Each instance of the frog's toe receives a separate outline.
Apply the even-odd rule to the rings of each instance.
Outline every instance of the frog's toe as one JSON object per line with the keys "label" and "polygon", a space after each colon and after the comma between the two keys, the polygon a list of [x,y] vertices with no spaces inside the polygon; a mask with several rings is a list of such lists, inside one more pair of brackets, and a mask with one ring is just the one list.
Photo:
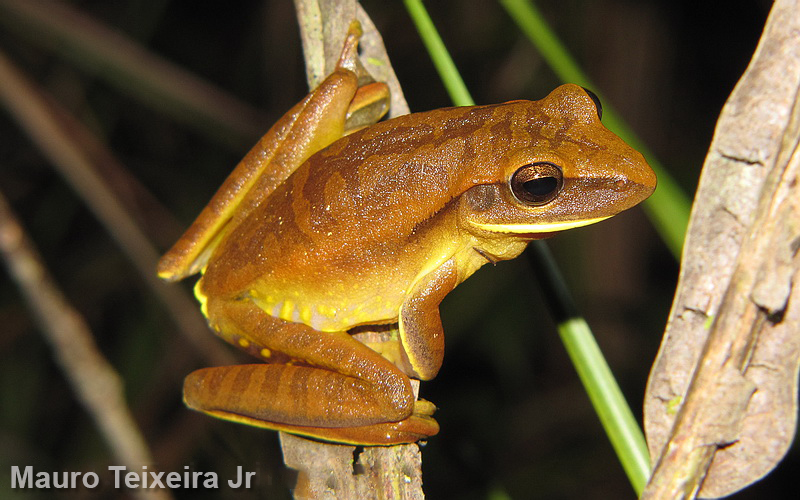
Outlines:
{"label": "frog's toe", "polygon": [[[439,425],[437,421],[430,416],[414,414],[412,416],[398,423],[397,422],[398,434],[413,438],[403,442],[413,442],[426,439],[439,433]],[[436,408],[432,404],[426,401],[431,407]]]}
{"label": "frog's toe", "polygon": [[438,409],[435,405],[429,401],[420,399],[415,402],[413,412],[414,415],[425,416],[431,416]]}
{"label": "frog's toe", "polygon": [[431,416],[415,414],[401,421],[389,423],[377,424],[360,428],[340,429],[343,434],[353,434],[353,439],[349,440],[345,438],[343,441],[349,441],[356,444],[373,445],[390,445],[417,442],[438,434],[440,425]]}

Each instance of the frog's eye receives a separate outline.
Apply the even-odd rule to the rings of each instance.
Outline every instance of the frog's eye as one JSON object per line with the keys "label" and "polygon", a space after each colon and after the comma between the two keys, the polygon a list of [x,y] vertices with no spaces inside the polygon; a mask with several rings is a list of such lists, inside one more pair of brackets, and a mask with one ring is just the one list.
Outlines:
{"label": "frog's eye", "polygon": [[583,89],[591,99],[594,103],[597,111],[598,118],[602,121],[602,113],[603,111],[601,102],[599,98],[595,93],[588,89],[582,87]]}
{"label": "frog's eye", "polygon": [[526,205],[537,206],[547,204],[557,196],[563,186],[563,175],[559,166],[549,162],[538,162],[521,166],[511,177],[510,184],[512,192],[517,199]]}

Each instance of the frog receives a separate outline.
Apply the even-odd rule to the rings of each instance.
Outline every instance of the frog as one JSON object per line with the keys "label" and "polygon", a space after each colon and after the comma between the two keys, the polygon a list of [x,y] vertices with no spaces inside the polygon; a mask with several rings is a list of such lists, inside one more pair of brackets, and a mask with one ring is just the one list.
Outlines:
{"label": "frog", "polygon": [[[159,277],[173,282],[200,272],[194,291],[211,329],[221,338],[258,358],[258,363],[202,368],[189,374],[184,381],[184,401],[188,407],[225,420],[331,442],[370,446],[418,442],[439,433],[434,403],[415,397],[412,380],[433,380],[443,363],[444,333],[439,308],[444,297],[483,265],[516,258],[531,241],[609,218],[644,201],[656,187],[656,176],[642,155],[603,126],[600,99],[580,86],[565,83],[539,101],[519,100],[498,104],[444,108],[381,120],[389,104],[387,84],[373,80],[357,59],[359,28],[351,27],[335,70],[275,124],[236,167],[192,225],[159,262]],[[364,328],[389,332],[387,340],[367,345],[353,335]]]}

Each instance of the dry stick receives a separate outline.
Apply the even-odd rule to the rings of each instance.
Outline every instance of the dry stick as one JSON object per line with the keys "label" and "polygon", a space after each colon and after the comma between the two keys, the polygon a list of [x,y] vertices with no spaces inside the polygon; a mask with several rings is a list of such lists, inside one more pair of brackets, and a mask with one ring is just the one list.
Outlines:
{"label": "dry stick", "polygon": [[[79,122],[60,109],[31,82],[0,52],[0,99],[53,164],[81,196],[134,264],[146,283],[165,304],[183,338],[207,363],[217,365],[233,364],[234,357],[208,333],[208,328],[195,303],[180,287],[169,286],[156,278],[155,269],[158,255],[139,225],[135,222],[117,194],[96,171],[96,162],[113,160],[113,155],[96,140],[87,140],[91,135]],[[184,349],[171,359],[171,367],[184,365],[189,353]],[[157,394],[151,401],[160,399]]]}
{"label": "dry stick", "polygon": [[[796,35],[800,21],[797,0],[776,1],[755,56],[722,112],[705,165],[692,218],[679,288],[663,346],[648,388],[646,417],[650,422],[651,448],[664,437],[652,431],[669,431],[642,499],[716,497],[728,495],[766,474],[782,456],[792,439],[796,416],[798,332],[800,321],[800,260],[797,255],[800,244],[800,158],[800,48]],[[682,404],[670,427],[666,418],[675,415],[668,405],[683,398]],[[703,348],[694,359],[686,354],[695,346]],[[783,419],[788,421],[789,432],[779,432]],[[756,434],[764,428],[775,430],[764,435]],[[708,329],[707,338],[696,335]],[[795,390],[782,391],[792,383]],[[652,424],[661,418],[660,429]],[[688,384],[685,397],[680,390]]]}
{"label": "dry stick", "polygon": [[[293,492],[295,499],[320,498],[356,499],[424,499],[422,488],[421,453],[417,443],[384,447],[368,447],[359,455],[358,462],[354,463],[355,447],[314,441],[281,432],[280,436],[285,465],[298,471],[298,482]],[[361,40],[363,54],[386,62],[382,67],[386,74],[372,76],[389,83],[392,94],[392,111],[408,112],[408,108],[393,72],[379,36],[366,14],[354,0],[295,0],[308,69],[307,74],[311,88],[330,72],[338,57],[345,32],[353,19],[359,18],[365,33]],[[385,339],[382,333],[364,332],[356,336],[363,342],[379,342]],[[419,386],[418,381],[412,380],[415,396]]]}
{"label": "dry stick", "polygon": [[4,54],[0,52],[0,99],[45,155],[79,194],[133,263],[144,280],[160,299],[166,304],[176,324],[189,343],[197,349],[209,363],[217,365],[232,364],[234,358],[218,344],[214,338],[206,333],[208,329],[195,304],[180,288],[168,286],[156,277],[156,263],[159,256],[140,227],[132,219],[120,201],[94,169],[91,161],[92,155],[81,148],[60,120],[52,104],[43,96],[42,92],[17,69]]}
{"label": "dry stick", "polygon": [[[99,351],[83,318],[67,301],[49,275],[30,240],[16,219],[4,197],[0,193],[0,251],[11,275],[16,281],[41,327],[45,338],[50,344],[59,363],[78,397],[88,412],[95,420],[101,432],[118,461],[134,471],[142,471],[141,466],[153,464],[149,450],[127,406],[120,377]],[[152,490],[136,489],[133,494],[142,499],[172,499],[168,490]]]}

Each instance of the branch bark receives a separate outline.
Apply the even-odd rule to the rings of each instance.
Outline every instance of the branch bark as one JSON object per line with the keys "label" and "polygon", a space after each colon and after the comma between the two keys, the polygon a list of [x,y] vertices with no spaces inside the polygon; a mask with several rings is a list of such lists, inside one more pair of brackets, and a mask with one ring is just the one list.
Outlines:
{"label": "branch bark", "polygon": [[[293,492],[296,499],[419,499],[424,498],[422,487],[421,454],[417,443],[384,447],[368,447],[355,458],[356,447],[315,441],[280,432],[280,437],[285,465],[298,471],[298,480]],[[406,114],[409,110],[398,81],[393,71],[380,36],[369,17],[355,0],[295,0],[304,49],[309,87],[314,88],[332,71],[340,54],[345,34],[352,20],[359,19],[364,33],[360,41],[362,63],[373,77],[388,84],[391,92],[390,116]],[[380,333],[363,332],[356,337],[365,342],[386,340]],[[416,394],[419,382],[411,380]],[[376,65],[370,61],[382,61]]]}

